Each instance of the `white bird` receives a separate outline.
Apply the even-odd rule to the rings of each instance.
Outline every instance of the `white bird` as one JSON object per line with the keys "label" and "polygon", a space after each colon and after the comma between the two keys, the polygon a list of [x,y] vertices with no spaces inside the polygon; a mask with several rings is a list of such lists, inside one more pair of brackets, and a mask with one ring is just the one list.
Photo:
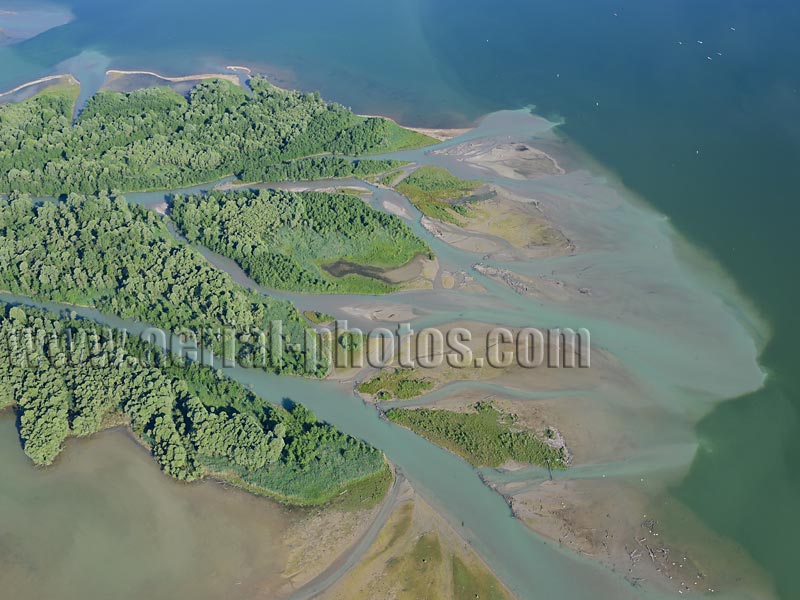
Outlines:
{"label": "white bird", "polygon": [[709,56],[707,56],[707,58],[709,61],[714,60]]}
{"label": "white bird", "polygon": [[722,56],[723,55],[722,52],[717,52],[717,53],[718,56]]}
{"label": "white bird", "polygon": [[731,32],[732,31],[736,31],[735,27],[730,27]]}
{"label": "white bird", "polygon": [[697,43],[699,44],[703,44],[704,42],[700,40],[698,40]]}

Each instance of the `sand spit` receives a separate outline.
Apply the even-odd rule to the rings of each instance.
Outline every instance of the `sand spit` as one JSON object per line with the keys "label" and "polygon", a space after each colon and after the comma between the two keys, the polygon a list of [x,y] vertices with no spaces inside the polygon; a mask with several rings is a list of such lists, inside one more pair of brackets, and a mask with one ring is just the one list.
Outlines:
{"label": "sand spit", "polygon": [[529,144],[524,142],[504,142],[498,143],[481,139],[467,142],[436,151],[437,153],[456,157],[460,160],[472,164],[485,171],[513,180],[533,179],[553,175],[562,175],[566,172],[553,157]]}
{"label": "sand spit", "polygon": [[[489,115],[473,133],[474,140],[431,151],[417,163],[444,167],[460,178],[487,180],[560,234],[567,240],[567,252],[526,256],[518,250],[527,245],[514,236],[530,227],[513,228],[521,213],[515,208],[508,228],[497,227],[488,235],[489,223],[512,204],[488,207],[478,226],[456,228],[424,217],[420,223],[435,237],[459,249],[486,256],[468,267],[499,286],[487,284],[485,306],[466,296],[413,298],[423,306],[480,316],[495,323],[587,327],[592,335],[592,367],[586,371],[508,368],[489,373],[479,369],[421,369],[418,374],[434,379],[434,390],[417,399],[389,404],[458,409],[487,398],[534,427],[555,426],[563,435],[573,456],[573,466],[550,481],[540,470],[515,467],[485,474],[485,482],[502,494],[520,519],[535,531],[622,574],[633,586],[670,593],[721,590],[725,597],[766,598],[775,595],[751,559],[730,541],[719,538],[668,494],[670,484],[681,480],[699,448],[693,425],[717,402],[758,388],[764,377],[757,363],[760,331],[752,331],[755,319],[719,268],[698,259],[663,217],[639,201],[603,170],[587,168],[565,156],[561,164],[536,146],[541,136],[544,147],[553,146],[552,124],[519,110]],[[463,256],[450,255],[443,265],[448,272],[464,268]],[[744,582],[735,581],[731,572],[743,573]]]}
{"label": "sand spit", "polygon": [[465,134],[471,131],[471,128],[435,129],[404,126],[406,128],[428,136],[441,141],[447,141]]}
{"label": "sand spit", "polygon": [[129,71],[112,69],[105,72],[110,79],[126,76],[141,75],[145,75],[157,78],[168,82],[175,83],[211,79],[224,79],[229,81],[238,85],[239,81],[238,77],[230,74],[208,73],[174,77],[167,76],[151,71],[141,71],[137,70]]}
{"label": "sand spit", "polygon": [[472,131],[472,128],[454,128],[450,129],[442,128],[430,128],[414,127],[401,124],[394,119],[383,115],[363,114],[358,114],[357,116],[368,118],[375,118],[388,120],[402,127],[428,136],[440,141],[447,141]]}
{"label": "sand spit", "polygon": [[203,81],[211,79],[223,79],[240,87],[241,83],[239,75],[227,73],[206,73],[175,77],[166,76],[152,71],[138,70],[126,71],[113,69],[106,71],[106,78],[101,89],[127,93],[140,89],[167,85],[177,92],[183,94],[187,93],[190,89]]}
{"label": "sand spit", "polygon": [[72,85],[80,85],[80,83],[72,74],[58,74],[45,77],[22,84],[12,89],[0,94],[0,101],[7,102],[15,102],[25,99],[18,94],[21,92],[30,92],[25,96],[31,96],[36,94],[46,87],[60,83]]}

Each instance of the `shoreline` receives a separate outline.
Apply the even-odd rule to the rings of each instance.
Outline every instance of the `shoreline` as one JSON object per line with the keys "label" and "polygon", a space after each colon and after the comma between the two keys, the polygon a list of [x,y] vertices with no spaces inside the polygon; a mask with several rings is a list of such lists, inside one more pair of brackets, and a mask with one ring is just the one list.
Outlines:
{"label": "shoreline", "polygon": [[182,76],[171,77],[163,75],[153,71],[143,70],[128,70],[109,69],[105,73],[108,78],[115,79],[122,77],[129,76],[143,75],[155,77],[171,83],[178,83],[198,80],[213,79],[223,79],[239,85],[239,81],[238,76],[229,74],[219,73],[204,73]]}
{"label": "shoreline", "polygon": [[47,76],[21,84],[14,88],[1,93],[0,94],[0,98],[8,96],[24,90],[30,87],[63,79],[67,80],[68,83],[75,85],[81,85],[79,80],[72,73],[64,73],[62,74],[58,74]]}
{"label": "shoreline", "polygon": [[365,114],[353,113],[357,116],[365,118],[378,118],[390,121],[403,128],[427,135],[441,141],[449,141],[449,140],[474,130],[474,127],[466,128],[436,128],[416,127],[402,124],[390,117],[384,115],[374,114]]}
{"label": "shoreline", "polygon": [[[233,74],[223,73],[199,73],[180,76],[167,76],[154,71],[143,69],[124,70],[120,69],[109,69],[105,71],[106,79],[101,90],[109,80],[115,80],[124,77],[140,75],[154,77],[170,83],[182,83],[212,79],[223,79],[240,87],[239,73],[251,76],[254,70],[249,67],[240,65],[226,65],[226,69],[234,72]],[[442,142],[450,140],[473,131],[476,127],[454,128],[418,127],[400,123],[394,118],[378,114],[366,114],[352,113],[357,116],[367,118],[378,118],[390,121],[403,128],[429,136]],[[13,94],[33,86],[63,78],[67,78],[77,85],[81,85],[80,81],[71,73],[61,73],[43,77],[23,83],[12,89],[0,93],[0,98]],[[263,75],[274,88],[284,92],[291,93],[297,90],[282,87],[273,82],[268,76]]]}
{"label": "shoreline", "polygon": [[[201,78],[199,76],[188,76],[180,78],[167,78],[152,72],[148,71],[129,71],[131,72],[118,71],[119,73],[134,74],[143,74],[152,75],[164,79],[168,81],[174,79],[181,81],[189,81]],[[246,70],[248,73],[251,70],[246,67],[228,67],[234,70]],[[387,118],[382,116],[376,115],[361,115],[360,116],[372,117]],[[681,265],[688,269],[693,265],[690,264],[685,264],[681,261]],[[704,288],[706,292],[711,291],[715,288],[708,286]],[[29,85],[35,84],[37,82],[32,82],[29,84],[22,86],[22,90]],[[592,221],[592,216],[590,215],[587,219],[587,221]],[[208,77],[218,77],[215,75],[208,75]],[[606,299],[604,298],[600,300],[601,303]],[[461,131],[459,130],[449,130],[452,131]],[[585,311],[583,315],[587,314]],[[283,89],[282,87],[277,89]],[[413,127],[408,129],[414,129]],[[416,131],[420,131],[418,128]],[[498,317],[499,320],[502,317]],[[635,283],[640,283],[639,281]],[[648,315],[643,315],[646,317]],[[276,88],[279,86],[275,86]],[[633,321],[634,323],[637,321]],[[641,215],[638,216],[641,217]]]}

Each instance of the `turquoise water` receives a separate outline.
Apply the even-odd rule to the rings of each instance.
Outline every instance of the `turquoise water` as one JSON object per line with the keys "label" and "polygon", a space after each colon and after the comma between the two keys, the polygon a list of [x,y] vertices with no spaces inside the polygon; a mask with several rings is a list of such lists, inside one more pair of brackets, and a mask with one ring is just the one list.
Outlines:
{"label": "turquoise water", "polygon": [[67,2],[76,20],[16,46],[0,48],[0,89],[57,71],[65,60],[83,81],[97,81],[97,68],[154,68],[176,75],[238,62],[275,73],[287,84],[320,89],[325,95],[362,111],[386,113],[412,125],[463,125],[490,111],[536,104],[538,113],[565,122],[561,131],[619,177],[724,266],[770,325],[773,332],[760,360],[770,374],[764,389],[720,405],[697,425],[701,445],[688,476],[671,490],[717,531],[740,542],[774,576],[784,598],[798,595],[792,550],[800,532],[796,509],[800,502],[800,444],[798,417],[800,378],[795,365],[800,321],[794,307],[797,294],[797,251],[791,246],[798,212],[791,176],[800,156],[800,115],[797,31],[800,10],[791,2],[724,1],[651,3],[600,0],[565,3],[516,0],[496,3],[450,0],[370,2],[214,2],[199,0],[188,9],[184,3],[147,0],[135,3],[77,0]]}

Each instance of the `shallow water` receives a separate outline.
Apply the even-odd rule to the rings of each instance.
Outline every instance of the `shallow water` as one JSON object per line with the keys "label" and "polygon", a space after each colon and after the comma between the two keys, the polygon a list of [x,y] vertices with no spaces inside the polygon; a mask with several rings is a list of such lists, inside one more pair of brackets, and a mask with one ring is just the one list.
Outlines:
{"label": "shallow water", "polygon": [[[647,475],[649,482],[686,467],[692,456],[691,427],[701,409],[676,400],[676,387],[688,388],[694,403],[711,403],[728,393],[756,388],[763,376],[755,361],[756,350],[745,326],[720,307],[708,274],[703,288],[676,262],[672,249],[673,234],[654,213],[625,201],[597,175],[576,171],[580,186],[595,185],[593,217],[601,227],[615,232],[613,245],[587,236],[581,240],[581,255],[561,260],[557,277],[568,278],[574,270],[570,262],[592,262],[593,252],[602,252],[604,271],[597,279],[583,269],[583,285],[590,285],[599,296],[619,293],[623,285],[629,301],[646,311],[646,319],[637,312],[608,315],[605,303],[545,302],[519,296],[505,286],[477,276],[489,291],[482,294],[457,294],[443,290],[412,291],[381,298],[356,297],[359,301],[408,303],[427,315],[413,322],[416,327],[444,324],[459,318],[515,326],[558,326],[587,327],[592,331],[593,342],[623,360],[635,385],[590,386],[587,372],[576,371],[572,381],[604,409],[611,410],[629,432],[626,454],[575,472],[575,477],[629,477]],[[286,397],[309,405],[320,417],[384,450],[420,493],[456,525],[463,522],[461,530],[498,573],[523,598],[533,586],[546,593],[567,593],[571,598],[592,597],[601,588],[607,598],[632,593],[618,576],[539,539],[512,517],[502,497],[484,486],[466,463],[422,439],[379,418],[378,413],[355,397],[351,389],[330,383],[269,376],[255,371],[233,369],[227,373],[274,402]],[[726,335],[725,360],[710,361],[725,377],[685,357],[696,345],[695,321],[680,323],[671,318],[688,301],[705,317],[704,332],[716,340]],[[526,113],[508,112],[489,116],[471,136],[491,135],[492,139],[510,135],[526,139],[549,132],[551,125]],[[375,190],[374,204],[390,198],[412,214],[411,227],[425,238],[446,268],[469,270],[478,256],[444,245],[418,224],[418,212],[394,192]],[[545,182],[517,183],[520,195],[538,199],[543,185],[564,210],[587,210],[584,197],[574,192],[573,174]],[[311,307],[338,315],[356,298],[349,296],[306,296]],[[650,269],[657,261],[670,276],[672,294],[652,294],[647,285]],[[443,163],[435,149],[397,155],[423,163]],[[532,372],[518,393],[536,399],[536,374]],[[220,268],[231,267],[225,260],[204,249],[204,254]],[[235,268],[236,279],[255,289],[261,289]],[[77,313],[115,323],[112,319],[81,308]],[[655,410],[670,420],[644,419]],[[655,222],[647,237],[637,232]],[[151,195],[137,196],[136,201],[153,202]],[[648,390],[647,400],[640,398],[640,385]],[[464,165],[453,169],[474,176]],[[541,474],[533,470],[529,479],[541,479]],[[655,244],[655,251],[641,252],[643,245],[649,248]],[[508,266],[522,270],[523,262]]]}
{"label": "shallow water", "polygon": [[[620,202],[598,179],[570,175],[577,217],[590,210],[592,219],[571,219],[582,235],[611,245],[607,254],[595,247],[584,264],[581,258],[512,266],[530,274],[558,269],[563,278],[582,279],[587,266],[598,290],[608,281],[606,300],[578,306],[542,306],[500,291],[497,285],[481,279],[497,298],[490,318],[527,325],[535,307],[535,323],[590,327],[599,344],[613,348],[640,376],[652,384],[654,402],[675,416],[660,439],[688,438],[699,446],[690,472],[672,491],[716,530],[743,544],[771,573],[786,598],[798,595],[793,549],[800,531],[796,510],[800,497],[799,379],[795,338],[800,329],[795,306],[797,253],[791,245],[798,216],[792,174],[800,157],[796,29],[800,18],[793,2],[778,0],[767,6],[752,0],[680,1],[662,4],[594,0],[571,3],[513,0],[490,12],[482,2],[452,0],[387,2],[379,12],[362,0],[332,4],[308,0],[286,5],[198,1],[189,12],[178,2],[115,3],[96,0],[70,0],[76,21],[15,46],[0,48],[0,87],[5,88],[60,70],[59,63],[72,59],[90,88],[106,61],[117,68],[156,68],[177,75],[241,62],[271,72],[280,84],[322,89],[323,94],[364,112],[390,114],[410,124],[461,125],[493,110],[536,104],[540,113],[566,122],[562,129],[671,220]],[[481,296],[461,293],[457,307],[446,293],[401,293],[396,299],[419,305],[423,323],[438,323],[450,316],[488,319]],[[731,283],[706,258],[670,237],[685,267],[677,270],[662,248],[648,248],[651,236],[662,242],[672,223],[734,274]],[[762,389],[720,405],[712,401],[756,388],[762,376],[753,360],[768,333],[732,286],[742,287],[773,330],[761,360],[771,375]],[[439,244],[435,252],[453,265],[466,265],[471,260]],[[615,243],[618,235],[630,241],[638,231],[641,235],[631,256]],[[528,187],[542,198],[549,194],[546,181]],[[323,307],[327,299],[302,299],[303,307]],[[685,263],[694,264],[701,277],[689,278]],[[641,429],[642,438],[661,428],[655,423]],[[592,209],[591,199],[599,197],[607,212]],[[653,292],[642,303],[636,287]],[[610,306],[622,309],[621,319],[605,310]],[[691,424],[704,415],[694,436]],[[706,284],[715,294],[702,296]]]}
{"label": "shallow water", "polygon": [[177,598],[250,598],[275,588],[286,556],[281,536],[290,522],[285,510],[270,502],[209,482],[185,485],[164,476],[148,454],[124,430],[105,431],[89,440],[71,440],[55,468],[34,470],[20,448],[12,417],[7,413],[0,417],[0,528],[0,584],[4,597],[25,600],[44,598],[80,599],[95,598],[135,599],[144,597],[166,600]]}

